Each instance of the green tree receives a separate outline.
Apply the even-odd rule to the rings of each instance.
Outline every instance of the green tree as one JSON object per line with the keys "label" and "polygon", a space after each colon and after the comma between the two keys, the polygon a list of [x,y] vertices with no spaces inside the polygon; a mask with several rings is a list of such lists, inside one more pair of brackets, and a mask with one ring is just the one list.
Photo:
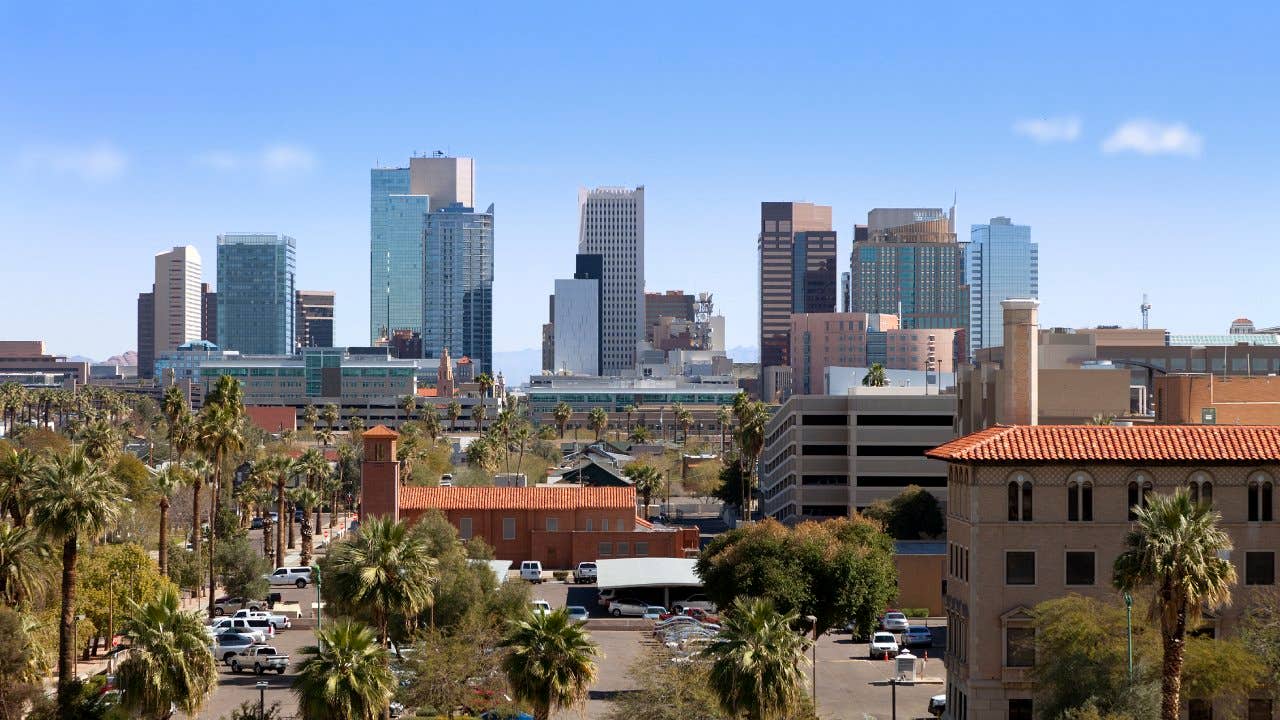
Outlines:
{"label": "green tree", "polygon": [[330,433],[336,432],[336,426],[340,418],[340,411],[339,406],[333,403],[328,403],[320,412],[320,417],[325,423]]}
{"label": "green tree", "polygon": [[413,415],[417,408],[416,396],[412,395],[404,395],[398,404],[399,408],[404,412],[404,422],[410,421],[413,417]]}
{"label": "green tree", "polygon": [[648,518],[652,495],[661,489],[663,478],[661,472],[652,466],[642,462],[634,462],[623,469],[624,476],[631,480],[637,493],[641,496],[644,509],[643,518]]}
{"label": "green tree", "polygon": [[310,487],[300,486],[289,491],[289,496],[295,507],[301,511],[300,533],[301,537],[300,564],[308,567],[311,563],[313,549],[313,534],[312,519],[309,511],[317,504],[319,496],[316,491]]}
{"label": "green tree", "polygon": [[48,660],[43,650],[33,637],[33,619],[8,607],[0,606],[0,720],[19,720],[26,716],[28,705],[40,695],[43,679],[48,670]]}
{"label": "green tree", "polygon": [[723,619],[722,629],[703,652],[711,661],[709,683],[722,709],[734,717],[744,716],[749,720],[770,720],[788,717],[792,710],[803,703],[806,657],[809,640],[795,630],[800,618],[795,612],[779,613],[768,598],[737,598]]}
{"label": "green tree", "polygon": [[244,436],[241,431],[241,420],[243,409],[239,404],[240,383],[230,376],[226,375],[220,377],[214,391],[202,410],[199,426],[199,444],[211,463],[214,478],[211,505],[209,545],[208,612],[212,617],[216,593],[216,569],[213,559],[216,555],[216,543],[219,533],[218,523],[213,521],[220,515],[223,490],[222,476],[224,468],[232,455],[244,449]]}
{"label": "green tree", "polygon": [[270,573],[272,569],[266,558],[259,555],[255,552],[249,539],[245,535],[227,539],[218,546],[215,562],[218,568],[220,581],[226,593],[231,597],[264,598],[270,586],[264,576]]}
{"label": "green tree", "polygon": [[510,692],[499,670],[501,654],[497,652],[500,638],[494,625],[477,616],[468,616],[464,624],[448,631],[437,628],[422,632],[412,640],[415,652],[405,658],[405,666],[413,680],[403,693],[403,703],[439,715],[450,715],[458,708],[465,708],[472,713],[491,709],[477,706],[477,698],[486,695],[497,698]]}
{"label": "green tree", "polygon": [[573,414],[572,408],[568,403],[561,401],[555,407],[553,411],[553,416],[560,440],[564,438],[565,430]]}
{"label": "green tree", "polygon": [[588,415],[588,427],[594,432],[596,442],[600,440],[602,435],[607,428],[609,420],[608,415],[604,409],[600,407],[596,407],[591,409]]}
{"label": "green tree", "polygon": [[487,416],[487,410],[482,401],[472,406],[472,417],[477,433],[484,433],[485,423]]}
{"label": "green tree", "polygon": [[450,429],[455,432],[458,430],[458,422],[462,415],[462,405],[456,400],[452,400],[447,407],[447,414],[450,420]]}
{"label": "green tree", "polygon": [[195,613],[182,612],[177,590],[168,585],[159,594],[140,604],[134,603],[123,626],[129,641],[129,652],[116,671],[117,684],[122,691],[120,704],[136,716],[161,720],[171,717],[171,706],[190,716],[196,715],[217,684],[218,673],[214,658],[208,648],[208,639],[201,618]]}
{"label": "green tree", "polygon": [[1113,583],[1121,591],[1130,592],[1149,587],[1152,597],[1150,612],[1153,620],[1158,619],[1162,643],[1161,716],[1164,720],[1178,720],[1180,712],[1181,684],[1187,630],[1200,619],[1202,608],[1213,609],[1230,602],[1230,589],[1236,579],[1234,567],[1218,553],[1232,549],[1230,539],[1219,526],[1222,516],[1205,504],[1193,502],[1185,489],[1170,495],[1151,495],[1147,507],[1135,507],[1136,522],[1125,538],[1125,550],[1115,561]]}
{"label": "green tree", "polygon": [[880,363],[873,363],[866,374],[862,379],[861,384],[866,387],[886,387],[889,383],[884,366]]}
{"label": "green tree", "polygon": [[641,444],[649,442],[652,436],[647,426],[642,425],[638,425],[632,428],[628,438],[631,442]]}
{"label": "green tree", "polygon": [[476,377],[476,381],[479,386],[482,398],[490,396],[495,386],[493,378],[487,373],[482,373]]}
{"label": "green tree", "polygon": [[945,521],[940,504],[933,494],[916,485],[910,485],[889,501],[877,501],[867,508],[863,515],[880,522],[885,532],[895,539],[910,540],[937,538],[945,532]]}
{"label": "green tree", "polygon": [[701,654],[693,655],[676,664],[672,654],[664,648],[649,646],[640,653],[629,668],[627,675],[635,689],[617,694],[604,720],[633,720],[638,717],[647,720],[687,720],[691,718],[702,720],[736,720],[736,716],[724,712],[719,706],[719,699],[710,687],[710,661]]}
{"label": "green tree", "polygon": [[262,473],[263,477],[271,483],[276,504],[277,522],[279,526],[275,532],[274,558],[277,566],[283,564],[285,553],[285,536],[283,530],[286,520],[286,505],[287,497],[286,486],[289,478],[293,471],[293,462],[283,454],[273,453],[259,462],[255,470]]}
{"label": "green tree", "polygon": [[190,479],[190,475],[186,468],[179,464],[171,462],[162,468],[151,471],[152,483],[155,493],[159,498],[158,563],[160,573],[167,575],[167,563],[169,540],[168,521],[171,498],[177,489],[188,483]]}
{"label": "green tree", "polygon": [[790,529],[771,519],[752,525],[740,527],[718,536],[703,550],[695,568],[709,596],[720,607],[729,607],[737,597],[769,598],[781,612],[816,616],[819,633],[853,622],[858,633],[868,634],[875,629],[878,616],[897,593],[892,541],[870,520],[855,518],[802,523]]}
{"label": "green tree", "polygon": [[31,513],[34,527],[52,541],[62,543],[61,615],[59,628],[58,681],[60,714],[69,718],[71,696],[67,692],[72,679],[74,656],[76,568],[79,538],[93,539],[104,533],[118,515],[121,487],[87,456],[82,448],[76,448],[65,454],[56,455],[42,470],[30,488]]}
{"label": "green tree", "polygon": [[719,426],[721,439],[720,448],[720,453],[722,457],[726,452],[726,432],[731,426],[733,418],[733,413],[731,407],[727,406],[720,406],[716,411],[717,425]]}
{"label": "green tree", "polygon": [[307,433],[313,433],[318,420],[318,411],[314,405],[309,404],[303,408],[303,430]]}
{"label": "green tree", "polygon": [[83,622],[79,633],[82,642],[89,641],[95,653],[99,638],[108,639],[115,635],[117,617],[122,616],[132,603],[157,595],[167,584],[144,546],[132,543],[98,545],[86,550],[78,562],[76,591],[77,611],[85,616],[96,632],[88,633]]}
{"label": "green tree", "polygon": [[15,526],[7,522],[0,522],[0,600],[13,608],[43,593],[49,584],[52,568],[50,547],[42,535],[29,528]]}
{"label": "green tree", "polygon": [[364,520],[354,535],[330,547],[326,585],[330,588],[336,607],[353,616],[370,620],[376,628],[379,641],[386,644],[389,622],[392,616],[411,617],[427,609],[433,601],[433,585],[437,564],[422,536],[412,532],[407,524],[383,516]]}
{"label": "green tree", "polygon": [[769,412],[764,403],[756,401],[747,401],[740,406],[736,415],[737,425],[735,432],[735,438],[739,451],[739,459],[743,481],[741,485],[744,492],[741,502],[742,518],[747,519],[751,514],[751,496],[757,464],[764,444],[764,430],[769,418]]}
{"label": "green tree", "polygon": [[564,608],[550,613],[528,613],[524,619],[513,622],[501,645],[507,651],[502,664],[515,699],[531,704],[535,720],[549,720],[552,711],[559,708],[570,709],[583,702],[597,674],[596,658],[600,656],[599,649],[579,623],[571,620]]}
{"label": "green tree", "polygon": [[24,448],[10,448],[0,455],[0,503],[4,504],[0,510],[7,510],[15,526],[22,526],[26,523],[27,503],[27,489],[39,472],[39,457],[34,451]]}
{"label": "green tree", "polygon": [[318,645],[303,647],[301,653],[304,657],[292,686],[303,720],[379,720],[387,711],[397,682],[390,669],[387,652],[368,627],[356,620],[341,618],[316,631]]}

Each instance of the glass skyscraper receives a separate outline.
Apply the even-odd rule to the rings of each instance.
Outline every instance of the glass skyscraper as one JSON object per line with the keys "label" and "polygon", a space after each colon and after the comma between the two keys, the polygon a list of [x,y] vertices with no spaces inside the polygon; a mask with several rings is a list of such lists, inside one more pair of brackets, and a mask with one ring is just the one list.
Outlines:
{"label": "glass skyscraper", "polygon": [[371,170],[371,229],[370,340],[372,344],[398,330],[405,329],[420,332],[423,313],[423,275],[422,270],[423,242],[430,199],[426,194],[410,194],[410,168],[380,168]]}
{"label": "glass skyscraper", "polygon": [[494,205],[481,213],[459,202],[430,212],[426,217],[426,228],[421,263],[423,269],[421,305],[422,346],[426,358],[439,358],[446,347],[451,357],[469,356],[476,365],[476,372],[493,373],[492,344],[492,297],[494,258]]}
{"label": "glass skyscraper", "polygon": [[217,236],[217,334],[221,350],[237,350],[243,354],[293,354],[295,338],[295,284],[296,240],[283,234],[228,233]]}
{"label": "glass skyscraper", "polygon": [[966,281],[970,288],[970,357],[978,349],[1003,345],[1002,301],[1011,298],[1038,298],[1038,247],[1031,239],[1031,226],[1013,224],[1008,217],[995,217],[987,224],[972,224],[970,240],[966,247]]}
{"label": "glass skyscraper", "polygon": [[968,320],[964,280],[964,256],[962,246],[956,242],[954,227],[954,208],[948,213],[938,208],[875,208],[868,213],[867,238],[854,241],[851,257],[851,311],[857,312],[897,314],[903,329],[964,328]]}

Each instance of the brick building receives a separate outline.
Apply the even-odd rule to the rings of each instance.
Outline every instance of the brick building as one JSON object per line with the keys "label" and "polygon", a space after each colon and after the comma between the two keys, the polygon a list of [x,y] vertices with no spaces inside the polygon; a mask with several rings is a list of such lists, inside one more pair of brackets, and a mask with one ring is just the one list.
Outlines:
{"label": "brick building", "polygon": [[1273,375],[1225,377],[1207,374],[1172,374],[1154,377],[1154,388],[1156,423],[1163,424],[1280,425],[1280,378]]}

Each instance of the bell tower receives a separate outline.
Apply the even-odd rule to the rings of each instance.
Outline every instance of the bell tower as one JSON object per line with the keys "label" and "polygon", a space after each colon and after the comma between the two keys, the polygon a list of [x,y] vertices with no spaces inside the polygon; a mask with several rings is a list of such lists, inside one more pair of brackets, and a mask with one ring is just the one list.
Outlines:
{"label": "bell tower", "polygon": [[399,465],[396,455],[398,433],[381,424],[363,433],[364,457],[362,467],[360,502],[361,521],[373,517],[389,516],[399,521],[399,492],[400,488]]}

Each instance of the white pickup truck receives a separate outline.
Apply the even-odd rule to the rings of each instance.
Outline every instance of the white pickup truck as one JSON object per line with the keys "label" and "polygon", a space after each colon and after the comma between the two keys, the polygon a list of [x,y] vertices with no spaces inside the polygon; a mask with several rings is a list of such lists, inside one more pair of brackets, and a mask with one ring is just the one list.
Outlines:
{"label": "white pickup truck", "polygon": [[575,584],[593,583],[597,581],[598,573],[598,569],[595,562],[580,562],[573,572],[573,580]]}
{"label": "white pickup truck", "polygon": [[277,632],[291,627],[291,621],[288,617],[264,611],[257,611],[246,609],[240,609],[231,618],[242,618],[256,620],[266,620]]}
{"label": "white pickup truck", "polygon": [[232,672],[238,673],[243,669],[251,669],[258,675],[274,670],[283,675],[289,666],[289,656],[278,652],[274,647],[262,645],[253,645],[241,651],[232,657],[229,662]]}
{"label": "white pickup truck", "polygon": [[264,620],[258,620],[247,618],[222,618],[210,624],[209,629],[214,635],[226,632],[233,632],[251,637],[257,642],[266,642],[274,636],[274,627]]}

